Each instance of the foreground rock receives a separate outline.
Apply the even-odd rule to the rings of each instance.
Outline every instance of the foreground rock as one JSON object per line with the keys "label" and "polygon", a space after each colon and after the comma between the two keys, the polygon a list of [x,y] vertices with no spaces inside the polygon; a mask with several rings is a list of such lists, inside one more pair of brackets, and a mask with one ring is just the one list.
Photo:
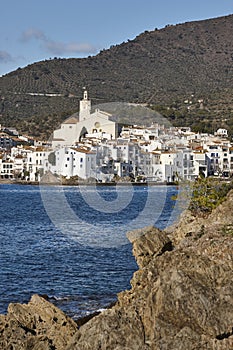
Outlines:
{"label": "foreground rock", "polygon": [[179,224],[164,232],[151,227],[131,232],[127,235],[133,246],[133,252],[140,268],[134,275],[131,282],[132,288],[119,294],[117,304],[111,309],[105,311],[93,318],[78,330],[75,323],[53,306],[38,296],[34,296],[28,305],[10,305],[7,316],[1,318],[1,333],[0,349],[27,349],[98,350],[192,350],[196,349],[219,350],[226,350],[233,349],[233,196],[233,192],[229,192],[226,202],[221,205],[206,218],[197,218],[188,213],[184,215]]}
{"label": "foreground rock", "polygon": [[7,316],[1,316],[0,321],[0,349],[5,350],[22,350],[26,349],[43,350],[64,350],[74,333],[78,331],[75,322],[69,318],[61,311],[43,298],[35,294],[27,305],[14,304],[10,304],[8,308],[8,312]]}

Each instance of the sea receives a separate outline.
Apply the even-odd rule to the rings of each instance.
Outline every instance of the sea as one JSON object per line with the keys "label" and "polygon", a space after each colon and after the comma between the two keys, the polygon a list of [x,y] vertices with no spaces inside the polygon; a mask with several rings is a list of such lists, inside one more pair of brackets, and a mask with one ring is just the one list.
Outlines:
{"label": "sea", "polygon": [[176,220],[180,212],[175,200],[178,190],[175,186],[148,186],[143,184],[139,186],[43,186],[8,184],[0,184],[1,211],[0,218],[0,314],[5,314],[9,303],[27,303],[33,294],[47,295],[48,299],[74,319],[76,319],[106,308],[116,301],[119,292],[130,288],[130,280],[137,267],[132,251],[132,245],[128,240],[126,234],[130,230],[152,225],[160,228],[164,228]]}

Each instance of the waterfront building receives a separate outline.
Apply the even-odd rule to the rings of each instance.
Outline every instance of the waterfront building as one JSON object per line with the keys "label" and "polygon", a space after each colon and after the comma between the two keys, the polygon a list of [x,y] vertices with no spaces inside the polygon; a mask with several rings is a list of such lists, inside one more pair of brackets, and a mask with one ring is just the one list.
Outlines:
{"label": "waterfront building", "polygon": [[48,161],[48,157],[50,153],[48,149],[40,147],[31,147],[26,154],[27,158],[26,161],[26,165],[24,169],[24,173],[23,176],[26,180],[31,181],[39,181],[42,177],[47,166]]}
{"label": "waterfront building", "polygon": [[14,177],[13,167],[13,163],[12,161],[1,156],[0,159],[0,178],[3,179],[13,179]]}
{"label": "waterfront building", "polygon": [[46,171],[49,171],[54,174],[63,176],[69,179],[70,178],[76,176],[82,179],[95,178],[96,176],[96,153],[89,148],[85,147],[64,147],[51,152],[47,162]]}

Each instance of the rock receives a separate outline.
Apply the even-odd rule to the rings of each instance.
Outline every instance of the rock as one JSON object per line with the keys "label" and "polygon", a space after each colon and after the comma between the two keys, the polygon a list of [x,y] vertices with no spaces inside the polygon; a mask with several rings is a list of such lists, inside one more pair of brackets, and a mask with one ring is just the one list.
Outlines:
{"label": "rock", "polygon": [[132,244],[133,242],[133,253],[140,268],[146,267],[151,260],[157,256],[162,254],[166,251],[171,251],[173,248],[171,241],[166,233],[154,227],[145,227],[147,228],[134,230],[127,233],[127,237]]}
{"label": "rock", "polygon": [[78,331],[76,323],[56,307],[38,295],[33,295],[30,301],[27,305],[14,304],[10,304],[8,308],[8,312],[6,316],[1,316],[0,321],[0,332],[1,336],[0,341],[0,349],[7,349],[18,350],[23,349],[44,350],[64,350],[74,333]]}
{"label": "rock", "polygon": [[104,312],[84,325],[80,330],[80,334],[76,334],[66,350],[91,350],[98,349],[105,350],[109,349],[120,350],[149,350],[145,343],[143,325],[139,315],[136,310],[128,310],[124,308],[119,309],[114,307],[113,309],[104,311]]}

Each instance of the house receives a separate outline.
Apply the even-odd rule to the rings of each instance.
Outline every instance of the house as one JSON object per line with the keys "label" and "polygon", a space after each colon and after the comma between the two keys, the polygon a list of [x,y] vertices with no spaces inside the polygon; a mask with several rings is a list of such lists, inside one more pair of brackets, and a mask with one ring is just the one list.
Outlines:
{"label": "house", "polygon": [[48,162],[45,171],[48,172],[48,171],[54,174],[63,176],[67,178],[71,178],[72,177],[77,176],[82,179],[96,178],[96,153],[89,148],[84,146],[82,147],[65,147],[58,149],[51,153],[48,157]]}
{"label": "house", "polygon": [[219,128],[215,133],[215,135],[220,137],[227,138],[228,137],[228,133],[227,129],[221,128]]}
{"label": "house", "polygon": [[33,181],[40,181],[44,173],[44,169],[47,167],[48,159],[50,152],[48,149],[40,147],[31,147],[30,151],[27,154],[26,166],[24,170],[24,176],[26,180]]}
{"label": "house", "polygon": [[13,179],[14,177],[13,166],[13,162],[11,160],[5,159],[1,157],[0,158],[0,175],[1,179]]}

